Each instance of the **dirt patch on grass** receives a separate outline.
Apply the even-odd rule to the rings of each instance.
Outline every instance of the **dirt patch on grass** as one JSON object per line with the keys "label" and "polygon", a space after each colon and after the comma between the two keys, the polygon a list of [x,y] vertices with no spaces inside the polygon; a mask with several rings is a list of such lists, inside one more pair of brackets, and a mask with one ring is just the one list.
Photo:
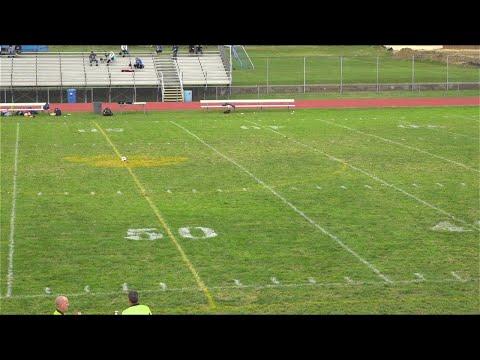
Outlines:
{"label": "dirt patch on grass", "polygon": [[393,53],[393,58],[407,59],[411,59],[414,54],[416,60],[439,61],[437,62],[447,63],[447,57],[448,59],[448,63],[452,65],[457,65],[475,67],[480,67],[480,50],[471,49],[467,50],[461,50],[445,49],[429,51],[425,50],[415,50],[408,48],[404,48]]}

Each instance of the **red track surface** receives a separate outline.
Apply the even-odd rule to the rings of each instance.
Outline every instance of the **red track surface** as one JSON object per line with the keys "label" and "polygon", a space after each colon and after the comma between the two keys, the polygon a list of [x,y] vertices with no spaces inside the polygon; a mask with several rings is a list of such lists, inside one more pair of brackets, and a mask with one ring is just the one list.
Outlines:
{"label": "red track surface", "polygon": [[[312,108],[374,108],[397,107],[428,107],[451,106],[480,106],[480,97],[465,97],[463,98],[401,98],[379,99],[336,99],[314,100],[296,100],[295,105],[296,109]],[[163,111],[186,110],[200,110],[200,102],[179,103],[148,102],[145,107],[145,111]],[[75,112],[93,112],[93,103],[82,103],[70,104],[64,103],[62,104],[50,104],[51,108],[59,107],[64,113]],[[102,103],[102,108],[110,107],[113,112],[130,111],[143,111],[143,105],[130,105],[122,106],[116,103]]]}

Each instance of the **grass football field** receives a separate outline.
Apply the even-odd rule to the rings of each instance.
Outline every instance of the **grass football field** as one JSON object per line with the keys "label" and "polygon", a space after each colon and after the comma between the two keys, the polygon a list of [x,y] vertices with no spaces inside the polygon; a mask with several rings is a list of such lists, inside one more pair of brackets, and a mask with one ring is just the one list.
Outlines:
{"label": "grass football field", "polygon": [[71,313],[78,310],[85,314],[112,314],[127,307],[125,289],[138,289],[141,302],[150,306],[154,314],[264,313],[329,314],[445,314],[480,313],[479,114],[477,107],[431,108],[240,111],[230,114],[194,111],[117,114],[109,118],[91,114],[75,114],[59,117],[39,116],[32,120],[17,117],[1,118],[1,171],[0,314],[52,314],[57,293],[69,296]]}

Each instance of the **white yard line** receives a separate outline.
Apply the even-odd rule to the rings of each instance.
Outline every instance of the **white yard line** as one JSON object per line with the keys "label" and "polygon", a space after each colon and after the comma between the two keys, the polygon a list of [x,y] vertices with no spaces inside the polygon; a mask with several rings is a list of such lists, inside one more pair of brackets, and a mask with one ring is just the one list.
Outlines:
{"label": "white yard line", "polygon": [[331,238],[345,250],[351,254],[370,269],[387,283],[391,283],[393,281],[379,271],[376,267],[356,253],[356,252],[346,245],[337,237],[326,230],[315,222],[282,196],[279,194],[268,185],[258,178],[248,170],[230,158],[220,152],[215,148],[207,143],[189,130],[178,124],[173,121],[169,122],[182,129],[187,133],[228,161],[236,166],[251,177],[258,183],[268,190],[298,214],[323,233]]}
{"label": "white yard line", "polygon": [[[371,286],[385,286],[385,281],[368,281],[336,282],[324,283],[308,280],[308,282],[302,283],[287,283],[277,284],[255,285],[242,285],[218,286],[208,287],[212,290],[240,290],[251,289],[255,290],[272,289],[279,289],[303,287],[348,287]],[[453,279],[425,280],[418,279],[410,280],[400,280],[389,284],[389,286],[396,287],[403,285],[435,283],[461,283],[478,282],[480,279],[476,278],[464,279],[460,280],[451,278]],[[197,287],[171,288],[159,286],[158,288],[146,290],[138,290],[138,293],[155,293],[178,292],[196,292],[202,290]],[[69,297],[81,297],[86,296],[90,297],[101,296],[124,296],[125,292],[121,290],[106,292],[94,292],[90,290],[90,292],[85,291],[80,293],[64,294]],[[58,296],[53,291],[49,294],[22,295],[12,296],[11,299],[47,298]],[[0,297],[1,300],[6,297]]]}
{"label": "white yard line", "polygon": [[372,134],[366,133],[362,131],[343,125],[338,124],[325,120],[319,119],[317,118],[316,120],[335,126],[343,128],[371,137],[379,139],[385,142],[398,145],[418,152],[423,153],[436,158],[452,163],[458,166],[462,167],[471,171],[480,172],[480,170],[470,167],[462,163],[452,160],[443,157],[421,149],[411,146],[392,140],[388,139]]}
{"label": "white yard line", "polygon": [[[344,164],[357,171],[362,173],[367,176],[387,186],[392,188],[417,201],[423,204],[428,207],[433,209],[442,214],[447,216],[456,221],[460,222],[465,225],[473,228],[477,230],[480,230],[479,226],[469,223],[463,220],[458,218],[442,209],[439,208],[419,198],[414,195],[409,193],[402,189],[379,178],[375,175],[371,174],[366,171],[351,164],[343,160],[337,158],[314,147],[300,142],[289,136],[288,137],[289,140],[307,148],[322,154],[332,160]],[[287,135],[284,134],[270,128],[264,128],[286,138],[287,138]]]}
{"label": "white yard line", "polygon": [[12,206],[12,210],[10,220],[10,225],[9,248],[8,264],[7,287],[7,292],[6,297],[11,297],[12,295],[14,274],[13,268],[14,242],[15,221],[16,217],[16,193],[17,183],[18,161],[19,137],[19,123],[17,123],[16,134],[15,155],[14,166],[13,185]]}

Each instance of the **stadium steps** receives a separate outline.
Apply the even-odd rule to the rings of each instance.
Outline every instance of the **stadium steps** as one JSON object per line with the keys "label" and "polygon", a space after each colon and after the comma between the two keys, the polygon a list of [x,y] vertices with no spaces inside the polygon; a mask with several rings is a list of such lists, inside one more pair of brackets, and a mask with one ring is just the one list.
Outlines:
{"label": "stadium steps", "polygon": [[167,102],[184,102],[183,94],[183,90],[182,83],[179,77],[178,71],[175,62],[171,57],[163,56],[156,56],[154,59],[155,67],[160,82],[163,74],[164,89],[163,90],[163,97],[162,101]]}

